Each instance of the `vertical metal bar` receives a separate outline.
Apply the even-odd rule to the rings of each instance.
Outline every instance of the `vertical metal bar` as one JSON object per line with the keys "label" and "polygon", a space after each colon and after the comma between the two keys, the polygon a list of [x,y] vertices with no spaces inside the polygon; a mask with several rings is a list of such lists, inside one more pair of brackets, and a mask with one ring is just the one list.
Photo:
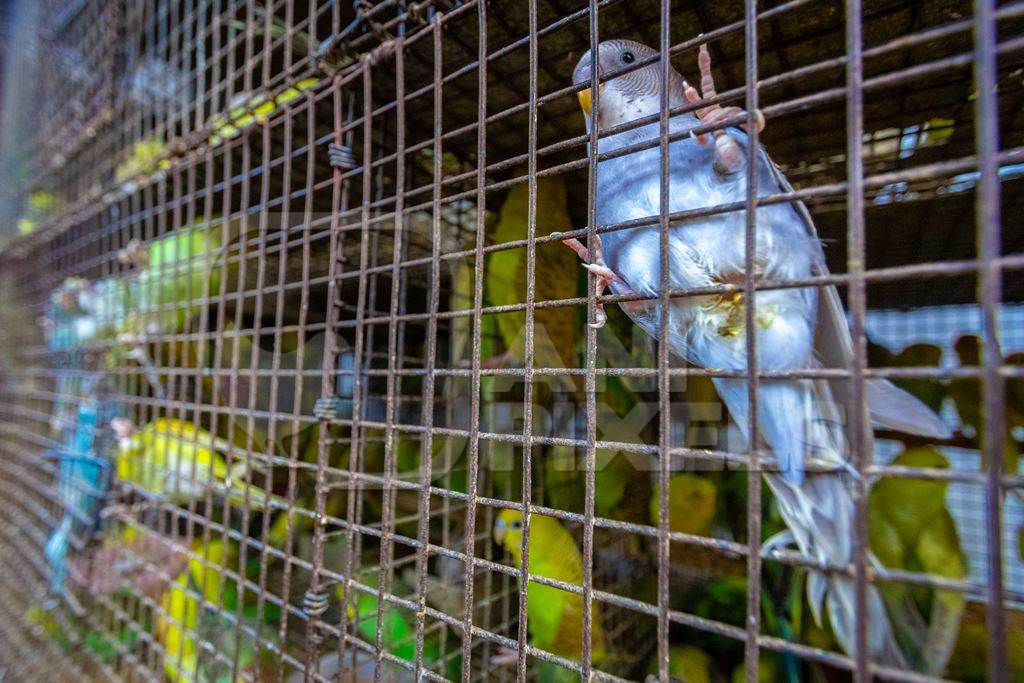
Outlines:
{"label": "vertical metal bar", "polygon": [[[256,28],[255,17],[255,7],[254,0],[246,0],[246,7],[244,11],[245,19],[245,25],[243,42],[244,58],[244,64],[242,92],[245,93],[247,98],[251,97],[253,92],[253,69],[255,65],[253,58]],[[245,106],[249,106],[249,101]]]}
{"label": "vertical metal bar", "polygon": [[847,84],[847,209],[848,271],[850,278],[848,290],[853,346],[850,383],[851,409],[849,436],[854,468],[858,474],[850,484],[853,488],[854,508],[855,652],[856,667],[853,673],[856,681],[868,681],[871,677],[869,666],[867,608],[867,540],[866,517],[867,488],[864,473],[872,458],[868,450],[871,439],[865,399],[864,370],[866,366],[866,293],[864,281],[865,226],[862,144],[864,122],[863,117],[862,9],[861,0],[846,0],[847,45]]}
{"label": "vertical metal bar", "polygon": [[758,448],[759,418],[758,405],[759,389],[756,311],[757,255],[757,210],[759,167],[759,143],[756,116],[758,105],[758,57],[757,0],[745,0],[745,101],[748,139],[746,165],[744,296],[747,303],[745,310],[746,359],[748,382],[748,400],[749,424],[747,486],[748,511],[747,524],[747,583],[745,665],[747,683],[757,683],[759,676],[759,654],[758,639],[760,631],[761,590],[762,478]]}
{"label": "vertical metal bar", "polygon": [[[211,520],[213,505],[212,467],[204,483],[206,489],[204,497],[204,521],[202,545],[202,566],[204,567],[199,594],[205,594],[210,573],[204,570],[211,566],[210,549],[212,535]],[[230,217],[232,213],[231,199],[232,155],[226,146],[220,150],[223,155],[223,183],[221,213],[221,244],[226,245],[230,243]],[[220,332],[226,330],[229,284],[228,254],[231,252],[226,247],[222,258],[217,299],[217,317],[214,329]],[[212,396],[220,396],[223,373],[221,366],[224,359],[224,335],[218,333],[215,337],[213,357],[214,370]],[[211,410],[210,421],[210,433],[217,433],[218,412]],[[213,564],[219,569],[217,581],[219,589],[223,590],[223,560],[220,564]],[[197,631],[208,617],[204,609],[200,614],[197,624]],[[193,675],[197,677],[200,657],[196,657]],[[217,620],[223,619],[223,609],[218,604]],[[223,533],[221,539],[222,548],[227,541]]]}
{"label": "vertical metal bar", "polygon": [[[528,0],[528,51],[529,89],[527,169],[528,175],[526,305],[524,339],[524,372],[522,496],[523,508],[521,550],[521,571],[519,585],[519,607],[517,681],[525,683],[527,674],[528,604],[530,549],[530,515],[532,492],[533,386],[534,341],[536,274],[537,144],[537,9],[536,0]],[[583,626],[584,650],[584,662],[587,658],[588,624],[585,613]]]}
{"label": "vertical metal bar", "polygon": [[[308,41],[311,46],[317,46],[319,43],[317,32],[317,19],[320,13],[317,0],[311,0],[308,9],[308,21],[306,31],[308,35]],[[314,55],[308,53],[305,57],[306,62],[311,66],[315,64]],[[336,3],[330,0],[332,5]]]}
{"label": "vertical metal bar", "polygon": [[[362,202],[360,220],[360,252],[357,299],[355,315],[355,335],[353,368],[355,372],[353,383],[353,404],[349,465],[354,475],[358,473],[362,464],[360,458],[364,438],[362,430],[363,414],[364,383],[363,360],[365,352],[365,322],[367,303],[367,286],[370,236],[373,146],[373,127],[372,58],[368,55],[362,58],[362,103],[363,107],[362,134],[363,151],[362,158]],[[353,488],[357,478],[350,477],[348,522],[357,524],[360,512],[356,492]],[[347,580],[353,578],[352,562],[358,554],[361,545],[358,539],[353,539],[354,533],[350,533],[348,540],[348,565],[345,575]],[[351,598],[348,583],[344,595],[343,608]],[[361,481],[357,490],[362,491]],[[377,601],[384,600],[381,595]],[[322,516],[322,508],[318,513]]]}
{"label": "vertical metal bar", "polygon": [[[476,195],[477,220],[475,240],[470,402],[471,408],[467,452],[467,488],[468,496],[465,515],[465,549],[467,557],[464,572],[463,620],[461,653],[462,659],[462,683],[469,683],[471,668],[475,565],[475,523],[479,469],[479,434],[481,367],[481,336],[484,277],[484,255],[486,200],[486,178],[487,40],[487,0],[479,0],[477,8],[479,31],[478,59],[479,67],[477,82],[478,92]],[[440,156],[441,114],[442,109],[441,84],[443,73],[441,61],[441,14],[434,17],[434,149],[435,163]],[[439,181],[435,167],[435,208],[440,195]]]}
{"label": "vertical metal bar", "polygon": [[[274,312],[274,333],[270,374],[270,384],[266,441],[263,447],[267,454],[277,456],[277,397],[279,386],[278,374],[281,362],[281,327],[283,320],[285,295],[281,288],[284,282],[288,250],[288,232],[280,222],[278,226],[281,241],[278,256],[277,291]],[[263,273],[268,259],[267,250],[271,229],[269,222],[271,162],[271,123],[265,120],[260,123],[263,151],[261,169],[263,176],[260,188],[259,262],[260,266],[259,289],[263,288]],[[259,573],[257,581],[258,591],[256,598],[256,623],[262,625],[267,598],[268,554],[270,524],[273,508],[270,500],[274,487],[274,468],[268,465],[265,469],[264,489],[266,496],[257,546],[259,551]],[[271,45],[270,21],[273,10],[264,6],[264,27],[261,82],[266,83],[270,75]],[[250,375],[250,405],[252,406],[260,386],[257,346],[258,332],[253,337],[252,371]],[[307,134],[307,169],[314,166],[313,126],[309,124]],[[309,122],[313,120],[313,100],[307,98]],[[302,393],[302,376],[295,379],[297,395]],[[258,652],[264,649],[263,638],[256,637]],[[245,565],[239,560],[239,573],[245,577]],[[261,316],[257,314],[255,326],[262,327]],[[312,196],[307,194],[307,207],[311,208]],[[291,117],[290,107],[286,105],[284,115]],[[261,309],[264,295],[261,291],[258,295]],[[295,367],[300,374],[303,366],[299,361]],[[296,354],[301,356],[303,352],[301,342]],[[246,483],[251,485],[250,467]],[[294,442],[297,438],[296,432],[292,431]],[[246,75],[251,78],[253,68]],[[290,509],[282,514],[291,515]],[[254,12],[255,4],[249,10]]]}
{"label": "vertical metal bar", "polygon": [[[175,272],[164,274],[172,278],[187,278],[186,291],[186,301],[175,301],[172,310],[159,312],[159,316],[178,316],[180,312],[185,320],[181,333],[187,333],[191,326],[191,317],[187,314],[194,294],[192,290],[192,279],[188,273],[188,269],[197,267],[195,261],[197,256],[179,240],[175,240],[170,260],[174,265]],[[176,412],[183,421],[185,417],[187,394],[187,381],[181,379],[181,407]],[[173,399],[175,395],[174,387],[178,380],[176,373],[169,371],[165,390],[168,398]],[[172,230],[176,232],[181,230],[183,225],[179,208],[181,204],[176,204],[172,214]],[[178,510],[174,510],[174,515],[170,522],[172,526],[170,535],[173,540],[179,539],[177,519]],[[177,368],[174,350],[175,345],[171,344],[171,352],[167,360],[167,369]],[[180,197],[180,175],[175,171],[173,196]],[[176,479],[174,485],[174,497],[180,496],[180,481]],[[176,667],[181,668],[184,647],[179,650]],[[171,439],[185,439],[184,434],[176,434],[165,437]],[[194,471],[197,458],[192,458],[193,472],[190,476],[194,477]],[[193,229],[191,218],[183,224]],[[160,366],[159,358],[154,358],[153,362]],[[186,626],[181,624],[182,633],[186,632]],[[185,310],[181,312],[180,306],[184,306]],[[169,235],[164,238],[175,239]],[[186,633],[185,638],[192,637]]]}
{"label": "vertical metal bar", "polygon": [[[235,651],[232,658],[232,674],[236,679],[240,674],[240,657],[242,649],[242,611],[246,586],[246,570],[250,541],[248,534],[252,504],[251,492],[253,463],[257,449],[254,443],[256,401],[259,385],[257,370],[260,347],[259,343],[264,309],[264,290],[266,279],[266,244],[269,233],[265,210],[261,208],[257,235],[255,299],[253,314],[253,330],[248,361],[249,369],[248,404],[244,411],[246,415],[244,448],[242,456],[245,461],[240,528],[245,530],[246,537],[239,544],[237,570],[240,577],[236,606]],[[250,173],[245,176],[243,193],[245,198],[240,208],[240,228],[239,241],[243,245],[248,242],[249,234],[247,227],[249,213]],[[260,204],[264,204],[269,192],[269,145],[264,145],[260,165],[263,170],[261,181]],[[249,150],[253,136],[245,135],[246,159],[252,154]],[[309,130],[313,130],[312,114],[313,108],[309,106]],[[242,368],[236,366],[236,384],[240,381]],[[270,452],[273,448],[269,442],[259,447]],[[246,73],[246,78],[251,80],[251,58]],[[240,284],[241,292],[248,288],[244,279]],[[264,123],[264,140],[269,138],[268,129]],[[307,196],[307,203],[311,204],[311,192]],[[235,332],[241,336],[241,324]],[[269,515],[271,508],[267,508],[265,516]],[[239,311],[245,307],[240,302]],[[244,303],[245,295],[239,296]]]}
{"label": "vertical metal bar", "polygon": [[659,407],[658,436],[659,440],[658,469],[659,512],[658,521],[658,598],[657,647],[660,683],[669,683],[669,582],[670,542],[668,538],[669,526],[669,482],[671,463],[670,449],[672,430],[669,369],[670,365],[669,324],[672,303],[668,295],[671,285],[670,220],[670,160],[669,156],[670,96],[669,90],[670,56],[670,0],[662,0],[660,4],[659,31],[659,203],[659,258],[657,362],[657,380]]}
{"label": "vertical metal bar", "polygon": [[1002,294],[1002,274],[998,259],[1001,247],[1001,218],[998,167],[999,135],[997,77],[997,36],[994,0],[975,0],[974,33],[974,78],[977,97],[975,101],[975,128],[979,173],[975,207],[977,226],[978,286],[982,320],[982,395],[983,419],[982,459],[987,466],[986,496],[987,572],[988,675],[991,681],[1002,683],[1008,679],[1006,625],[1004,598],[1002,519],[1003,497],[1002,484],[1004,443],[1006,438],[1004,378],[1000,374],[1002,359],[999,336],[999,317]]}
{"label": "vertical metal bar", "polygon": [[[593,623],[593,528],[595,493],[596,433],[596,382],[597,330],[589,323],[586,328],[584,392],[585,398],[586,445],[584,463],[584,515],[582,553],[583,567],[583,593],[582,678],[589,681],[592,667],[592,645],[590,637]],[[595,113],[590,132],[588,155],[588,194],[587,217],[588,239],[588,262],[594,262],[599,238],[596,232],[597,222],[597,184],[599,141],[599,127],[596,112],[600,111],[599,64],[599,27],[598,4],[595,0],[589,0],[589,26],[592,108]],[[587,274],[587,320],[592,323],[596,320],[598,311],[596,275]]]}
{"label": "vertical metal bar", "polygon": [[[380,561],[378,572],[378,587],[381,592],[377,604],[376,652],[375,677],[382,676],[385,589],[390,591],[389,570],[394,565],[393,538],[394,529],[395,469],[396,370],[400,367],[399,354],[405,351],[399,343],[398,318],[402,294],[400,269],[392,277],[388,318],[388,371],[386,380],[385,452]],[[430,290],[430,321],[426,338],[428,375],[424,379],[424,405],[422,417],[426,431],[421,438],[421,451],[420,532],[425,526],[427,533],[418,536],[422,543],[417,550],[418,598],[422,608],[416,613],[415,656],[415,679],[420,680],[422,673],[423,631],[427,559],[426,544],[429,540],[429,504],[430,460],[433,419],[433,365],[436,352],[437,306],[440,288],[438,255],[440,248],[440,223],[436,220],[432,244],[432,282]],[[397,121],[396,130],[396,165],[392,263],[397,269],[402,257],[404,241],[405,126],[404,113],[404,43],[402,37],[396,41],[395,61]]]}
{"label": "vertical metal bar", "polygon": [[[231,472],[238,458],[249,469],[248,457],[251,453],[251,444],[247,443],[245,448],[235,446],[234,436],[241,411],[239,404],[241,346],[244,324],[245,294],[249,261],[248,240],[242,236],[238,241],[239,246],[237,283],[234,295],[235,304],[230,367],[226,431],[228,437],[225,458],[225,472]],[[251,141],[248,136],[241,136],[242,156],[242,177],[237,213],[240,224],[244,226],[247,220],[250,197],[250,173],[252,162]],[[221,521],[222,528],[221,537],[222,548],[228,548],[230,543],[231,513],[235,505],[229,494],[225,493]],[[219,583],[222,591],[228,578],[229,564],[226,553],[219,563]],[[245,581],[236,581],[237,599],[236,612],[244,600]],[[221,601],[217,606],[218,619],[224,620],[224,605]],[[239,559],[244,558],[247,544],[239,542]],[[235,212],[229,212],[224,215],[230,235],[230,221]],[[210,467],[210,486],[214,484],[216,475]],[[230,662],[234,674],[236,662],[233,656]],[[243,500],[243,516],[249,500]],[[212,428],[211,433],[215,435],[217,430]],[[232,72],[231,81],[235,78]]]}
{"label": "vertical metal bar", "polygon": [[[424,670],[423,664],[425,632],[425,616],[429,555],[431,503],[430,488],[432,472],[435,378],[434,373],[437,351],[437,315],[440,298],[440,256],[439,222],[432,224],[431,265],[431,282],[429,296],[429,318],[426,336],[427,349],[423,390],[422,419],[426,430],[421,437],[418,510],[419,518],[417,529],[416,574],[417,578],[416,595],[419,606],[416,616],[415,663],[414,678],[420,680]],[[396,265],[403,257],[405,245],[402,239],[405,230],[404,215],[406,177],[405,46],[403,33],[396,41],[396,113],[397,123],[396,155],[395,246],[392,260]],[[398,314],[400,299],[404,295],[401,276],[393,279],[391,313],[392,327],[389,333],[397,341],[397,324],[393,321]],[[389,351],[389,369],[397,366],[397,348]],[[393,411],[392,399],[389,393],[389,411]]]}
{"label": "vertical metal bar", "polygon": [[[340,318],[339,287],[338,277],[341,268],[343,242],[339,229],[339,207],[348,184],[342,185],[340,169],[334,168],[332,187],[332,214],[330,228],[330,254],[327,297],[327,324],[321,371],[321,398],[328,398],[334,395],[336,362],[339,349],[337,326]],[[309,592],[316,595],[320,590],[320,569],[322,565],[325,542],[322,517],[327,493],[326,471],[330,456],[329,419],[319,419],[314,512],[314,553]],[[320,636],[317,627],[318,617],[307,615],[306,634],[306,656],[304,678],[307,682],[312,680],[318,667]],[[341,144],[339,120],[340,116],[340,84],[337,77],[331,87],[334,92],[333,106],[335,129],[335,144]],[[344,661],[345,652],[344,647],[347,634],[347,618],[342,618],[339,645],[339,661]],[[341,614],[345,615],[351,586],[346,582],[341,602]],[[360,392],[356,391],[353,396],[354,407],[353,420],[358,418]],[[363,158],[363,173],[367,177],[370,157]],[[368,64],[364,61],[361,74],[364,80],[368,75]],[[346,579],[350,578],[351,560],[349,556],[346,569]],[[351,556],[352,534],[347,540],[347,549]],[[352,495],[349,491],[349,508],[351,512]],[[308,231],[310,226],[306,223],[303,230]],[[357,334],[361,339],[361,332],[357,328]],[[364,216],[366,211],[364,194]],[[358,383],[358,373],[355,378]]]}
{"label": "vertical metal bar", "polygon": [[[277,443],[279,376],[281,361],[282,331],[285,293],[282,289],[285,279],[289,239],[289,233],[278,215],[276,230],[280,236],[274,309],[274,330],[269,383],[268,424],[265,448],[266,453],[275,457],[279,455]],[[261,264],[269,259],[267,248],[271,232],[269,209],[270,199],[271,154],[271,123],[264,120],[260,125],[262,136],[263,157],[261,165],[262,177],[259,202],[260,260]],[[258,542],[259,558],[258,590],[256,606],[256,623],[262,623],[267,595],[269,531],[273,508],[267,500],[262,516]],[[250,378],[250,393],[254,396],[258,393],[261,380],[254,343],[252,367]],[[269,465],[266,469],[264,489],[269,499],[274,487],[274,468]],[[296,362],[296,394],[301,392],[303,364]],[[314,147],[309,145],[310,159],[307,163],[312,165]],[[264,55],[270,54],[265,40]],[[262,323],[257,319],[256,327],[262,327]],[[285,116],[290,116],[290,112],[286,107]],[[297,437],[296,432],[292,431],[294,441]],[[296,351],[301,354],[301,345]]]}
{"label": "vertical metal bar", "polygon": [[[200,312],[197,363],[198,368],[205,368],[208,360],[212,360],[211,364],[215,369],[219,363],[216,356],[207,360],[208,344],[206,337],[210,324],[210,316],[211,278],[205,278],[203,286],[204,304]],[[205,189],[202,221],[203,231],[212,232],[211,222],[214,200],[213,186],[214,182],[214,166],[212,150],[208,149],[204,156]],[[186,535],[188,549],[194,548],[195,522],[199,497],[194,497],[189,502]],[[197,379],[194,390],[194,401],[192,413],[192,423],[197,426],[201,425],[203,384]],[[204,570],[204,583],[208,557],[207,545],[204,541],[200,560]],[[204,265],[211,272],[215,266],[214,255],[207,253]],[[226,268],[226,258],[220,258],[221,284],[227,279],[223,274]],[[196,479],[196,460],[194,457],[188,477]],[[213,293],[220,298],[221,292]]]}
{"label": "vertical metal bar", "polygon": [[[293,565],[294,519],[298,479],[299,440],[293,436],[290,443],[287,491],[286,495],[287,507],[283,514],[287,515],[284,544],[284,566],[281,579],[281,595],[286,607],[280,611],[281,621],[278,630],[278,642],[282,648],[287,641],[289,612],[288,601],[291,591]],[[306,328],[309,305],[310,231],[304,215],[301,237],[302,251],[302,266],[297,339],[296,368],[304,368],[307,336]],[[284,241],[290,231],[291,163],[285,163],[282,170],[282,200],[280,218]],[[296,436],[299,431],[299,417],[301,413],[305,380],[298,382],[292,405],[291,433]],[[285,110],[283,125],[284,137],[284,159],[291,159],[293,119],[289,105]],[[286,240],[281,255],[282,266],[279,275],[279,286],[284,284],[284,271],[287,258]],[[332,87],[335,121],[337,125],[339,96],[336,88]],[[331,329],[324,331],[325,353],[333,341]],[[284,658],[279,658],[276,675],[279,680],[284,677]],[[331,265],[335,260],[334,243],[330,239],[328,245]],[[309,159],[307,169],[307,181],[315,166],[315,160]],[[332,205],[336,200],[336,179],[332,185]],[[325,319],[330,320],[333,307],[328,303]],[[285,294],[280,292],[279,306]],[[324,423],[317,424],[318,434]],[[332,291],[329,283],[328,292]]]}
{"label": "vertical metal bar", "polygon": [[[346,540],[346,561],[343,573],[345,581],[341,599],[341,613],[347,615],[351,591],[356,549],[356,531],[354,526],[358,521],[357,487],[361,492],[361,484],[354,475],[359,469],[359,453],[356,427],[362,411],[362,376],[361,369],[363,344],[362,325],[356,327],[356,343],[353,353],[353,391],[352,400],[353,422],[350,430],[349,471],[346,507],[346,521],[350,524]],[[341,304],[338,289],[329,292],[332,319],[329,325],[329,332],[333,341],[333,350],[330,355],[332,377],[340,348],[337,341],[337,329],[341,313]],[[369,210],[366,205],[369,197],[368,182],[364,174],[361,198],[360,216],[362,224],[360,235],[360,273],[365,268]],[[348,636],[348,618],[342,620],[339,638],[339,656],[344,659]],[[357,322],[361,322],[362,309],[365,302],[364,279],[360,274],[357,316]],[[336,274],[331,276],[330,283],[334,284],[341,271],[340,262],[343,258],[343,243],[340,236],[335,258],[339,261]],[[335,103],[335,143],[340,144],[339,106]],[[326,422],[321,422],[321,449],[328,441]],[[353,94],[349,102],[348,118],[351,123],[355,111],[355,98]],[[334,211],[332,218],[332,233],[338,233],[338,212]],[[340,182],[340,173],[335,170],[335,189],[340,185],[347,191],[348,184]],[[363,156],[362,174],[369,173],[370,158]],[[365,79],[369,67],[365,62],[360,70],[360,76]],[[349,137],[350,143],[354,136],[354,128]],[[364,139],[364,156],[368,144]],[[333,394],[333,383],[330,389],[324,388]],[[363,134],[367,135],[365,120]]]}

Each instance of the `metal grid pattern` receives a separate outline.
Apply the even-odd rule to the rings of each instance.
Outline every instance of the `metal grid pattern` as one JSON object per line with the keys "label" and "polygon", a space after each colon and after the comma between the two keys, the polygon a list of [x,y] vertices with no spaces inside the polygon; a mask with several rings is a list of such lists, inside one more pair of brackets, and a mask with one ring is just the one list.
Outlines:
{"label": "metal grid pattern", "polygon": [[[669,679],[677,647],[695,643],[715,655],[714,676],[775,677],[829,674],[935,681],[944,671],[871,661],[872,585],[960,595],[984,607],[988,678],[1009,680],[1024,594],[1003,576],[1022,561],[1005,542],[1005,501],[1024,485],[1002,454],[1021,443],[1011,425],[1024,372],[999,341],[1020,333],[1003,305],[1019,300],[1024,259],[1019,164],[1024,163],[1022,3],[817,1],[705,3],[533,0],[330,2],[180,0],[156,2],[45,2],[39,70],[42,99],[29,188],[58,197],[32,231],[3,247],[0,401],[4,606],[0,661],[13,679],[229,680],[525,680],[560,674],[598,680]],[[758,434],[762,386],[785,380],[845,381],[849,467],[807,476],[844,478],[853,500],[852,555],[835,563],[764,543],[780,514],[763,475],[779,471],[772,449],[741,439],[717,397],[708,399],[709,377],[746,379],[748,432]],[[618,310],[638,303],[659,311],[696,296],[754,301],[756,291],[840,287],[854,342],[850,367],[758,370],[758,305],[741,307],[746,359],[741,369],[689,367],[672,353],[668,315],[648,337]],[[983,580],[880,565],[870,551],[871,491],[880,477],[970,486],[986,544]],[[974,388],[980,430],[935,443],[978,453],[974,469],[889,465],[874,453],[868,383],[881,379]],[[668,150],[688,134],[671,131],[672,118],[714,103],[739,105],[744,113],[694,130],[702,135],[742,124],[748,131],[744,196],[736,202],[671,211]],[[622,71],[656,67],[662,95],[660,113],[606,130],[584,131],[576,94],[611,78],[572,86],[572,65],[610,37],[641,40],[660,53]],[[874,310],[967,302],[979,318],[980,352],[973,364],[877,364],[868,343]],[[604,294],[574,261],[568,290],[552,290],[564,238],[586,240],[593,260],[598,235],[643,227],[660,233],[658,294]],[[675,226],[743,211],[745,244],[742,278],[705,288],[672,288],[669,238]],[[757,273],[761,209],[804,201],[818,223],[832,274],[768,282]],[[661,206],[657,215],[598,225],[599,164],[647,149],[661,150]],[[855,587],[853,641],[846,651],[797,604],[812,573],[849,578]],[[576,657],[537,647],[527,600],[543,586],[580,602]],[[670,481],[681,471],[714,473],[722,501],[714,532],[675,531]],[[579,579],[565,582],[537,572],[536,519],[556,519],[581,556]],[[670,68],[694,78],[699,47],[709,45],[720,92],[697,104],[669,107]],[[760,194],[755,160],[760,138],[796,187]],[[524,512],[518,563],[493,538],[502,510]],[[614,507],[601,507],[606,468],[621,456],[635,469]],[[721,576],[740,587],[740,609],[693,608]],[[657,123],[658,136],[613,152],[592,152],[606,136]],[[68,519],[67,580],[54,582],[53,539]],[[611,428],[633,414],[621,399],[650,410],[632,431]],[[492,279],[510,254],[520,266],[511,287]],[[521,213],[519,235],[496,237],[512,205]],[[562,184],[564,226],[544,212]],[[918,322],[887,310],[912,340]],[[108,473],[84,484],[80,464]],[[885,433],[909,449],[924,442]],[[612,654],[595,651],[600,629]],[[605,305],[608,326],[591,326]],[[713,418],[694,417],[709,402]]]}

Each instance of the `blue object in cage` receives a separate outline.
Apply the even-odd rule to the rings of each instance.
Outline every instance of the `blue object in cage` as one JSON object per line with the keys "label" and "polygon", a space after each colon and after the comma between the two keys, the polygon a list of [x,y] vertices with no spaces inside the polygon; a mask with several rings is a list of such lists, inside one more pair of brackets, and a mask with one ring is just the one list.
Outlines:
{"label": "blue object in cage", "polygon": [[99,510],[110,484],[111,467],[97,438],[99,416],[99,401],[94,397],[86,397],[80,401],[72,424],[62,431],[66,435],[62,450],[48,454],[59,461],[57,483],[59,499],[63,507],[61,521],[49,538],[44,551],[52,571],[50,589],[53,594],[59,592],[66,576],[70,541],[72,534],[92,531],[96,526]]}

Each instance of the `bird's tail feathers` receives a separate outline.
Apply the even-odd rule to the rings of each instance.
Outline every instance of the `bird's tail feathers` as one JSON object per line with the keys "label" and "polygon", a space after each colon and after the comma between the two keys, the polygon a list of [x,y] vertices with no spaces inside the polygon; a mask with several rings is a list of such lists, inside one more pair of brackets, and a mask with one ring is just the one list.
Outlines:
{"label": "bird's tail feathers", "polygon": [[290,506],[286,499],[270,493],[256,484],[251,482],[251,478],[246,472],[265,472],[266,467],[252,464],[244,459],[234,463],[229,470],[227,479],[221,493],[226,496],[231,504],[241,506],[248,505],[251,509],[262,510],[268,508],[286,509]]}
{"label": "bird's tail feathers", "polygon": [[885,379],[873,378],[866,381],[866,396],[873,424],[880,427],[937,439],[946,439],[952,437],[952,430],[929,408],[913,395],[897,387]]}
{"label": "bird's tail feathers", "polygon": [[[801,553],[811,559],[825,563],[845,565],[853,560],[852,536],[853,501],[844,481],[846,475],[839,473],[816,473],[808,475],[799,487],[777,475],[767,475],[766,479],[775,496],[782,514]],[[807,578],[807,600],[816,625],[823,626],[826,614],[836,638],[845,652],[853,654],[856,648],[856,586],[851,578],[811,570]],[[873,660],[889,665],[906,666],[906,660],[884,602],[877,588],[869,584],[866,596],[866,612],[868,624],[868,649]],[[911,624],[901,622],[910,639],[918,630]]]}
{"label": "bird's tail feathers", "polygon": [[[796,544],[803,555],[817,562],[846,566],[853,560],[853,523],[855,512],[854,500],[850,488],[843,411],[834,401],[827,382],[822,380],[763,380],[758,390],[759,432],[780,460],[780,471],[766,471],[764,475]],[[807,594],[814,620],[820,625],[827,606],[829,620],[838,641],[846,652],[854,653],[856,643],[856,611],[855,586],[852,579],[813,571],[808,575]],[[878,589],[869,585],[867,593],[868,645],[873,660],[898,665],[905,663]],[[747,385],[743,379],[716,379],[715,383],[730,412],[749,439]],[[807,461],[834,466],[834,470],[803,472]]]}
{"label": "bird's tail feathers", "polygon": [[[866,595],[867,645],[871,658],[878,662],[890,665],[905,667],[907,663],[894,635],[884,603],[878,590],[873,586],[869,586]],[[829,582],[826,600],[832,630],[844,651],[850,654],[856,653],[856,586],[851,579],[843,577],[833,577]]]}
{"label": "bird's tail feathers", "polygon": [[253,484],[247,484],[243,481],[231,481],[225,485],[220,493],[226,497],[229,503],[241,507],[248,507],[254,510],[263,510],[269,507],[273,508],[284,509],[288,508],[288,502],[279,496],[268,493],[257,485]]}
{"label": "bird's tail feathers", "polygon": [[943,591],[934,597],[921,660],[927,673],[936,676],[942,676],[957,643],[965,602],[962,595],[953,591]]}
{"label": "bird's tail feathers", "polygon": [[[908,665],[915,670],[924,671],[930,668],[925,655],[929,629],[906,586],[890,584],[884,584],[878,588],[887,609],[895,638]],[[876,568],[884,569],[880,562],[875,561]]]}

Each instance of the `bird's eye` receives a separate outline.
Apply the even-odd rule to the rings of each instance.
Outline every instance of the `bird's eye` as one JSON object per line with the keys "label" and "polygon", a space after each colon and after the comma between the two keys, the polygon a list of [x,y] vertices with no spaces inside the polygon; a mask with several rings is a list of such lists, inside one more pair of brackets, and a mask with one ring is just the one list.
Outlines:
{"label": "bird's eye", "polygon": [[520,521],[515,521],[511,524],[512,528],[518,530],[522,528],[522,522]]}
{"label": "bird's eye", "polygon": [[622,54],[622,59],[625,64],[630,64],[634,62],[636,58],[634,54],[629,51],[627,51]]}

